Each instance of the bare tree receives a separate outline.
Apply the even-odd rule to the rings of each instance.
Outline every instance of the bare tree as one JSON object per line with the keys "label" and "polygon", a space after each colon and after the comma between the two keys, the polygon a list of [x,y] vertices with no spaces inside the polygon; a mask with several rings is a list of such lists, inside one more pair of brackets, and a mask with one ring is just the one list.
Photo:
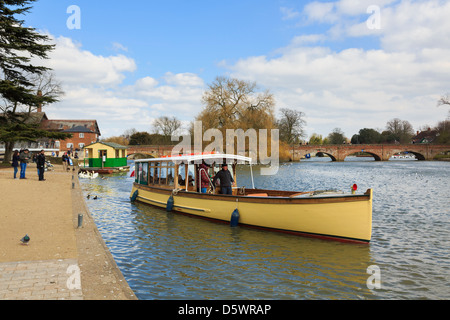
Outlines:
{"label": "bare tree", "polygon": [[161,134],[167,139],[170,141],[170,137],[178,132],[178,131],[181,127],[181,121],[179,120],[174,116],[172,117],[163,116],[156,119],[153,121],[153,125],[155,133]]}
{"label": "bare tree", "polygon": [[304,119],[305,115],[303,112],[291,109],[286,108],[282,108],[280,111],[282,116],[278,121],[278,127],[280,131],[280,139],[291,145],[295,144],[300,142],[300,138],[305,137],[304,129],[304,125],[307,123]]}
{"label": "bare tree", "polygon": [[414,131],[413,127],[408,121],[399,119],[398,117],[387,122],[386,129],[395,139],[397,141],[401,143],[409,143],[414,135]]}
{"label": "bare tree", "polygon": [[131,136],[136,133],[139,132],[134,128],[129,129],[125,130],[125,131],[121,136],[128,140],[130,140]]}
{"label": "bare tree", "polygon": [[[54,74],[48,71],[41,74],[31,76],[31,81],[34,85],[34,90],[37,94],[43,98],[49,98],[53,99],[53,102],[57,102],[59,97],[63,96],[65,94],[62,88],[62,83],[56,79]],[[43,99],[44,103],[41,103],[38,107],[42,108],[45,104],[46,99]]]}
{"label": "bare tree", "polygon": [[438,100],[438,106],[445,105],[450,105],[450,94],[447,94],[443,96]]}
{"label": "bare tree", "polygon": [[254,129],[263,128],[269,129],[273,127],[274,123],[273,109],[275,104],[273,96],[269,91],[259,92],[256,83],[232,78],[225,77],[221,76],[216,78],[202,97],[202,101],[205,107],[197,119],[202,121],[205,128],[211,128],[226,129],[239,128],[243,129],[254,128]]}
{"label": "bare tree", "polygon": [[[450,106],[450,94],[447,94],[443,96],[438,100],[438,106],[445,105],[446,105]],[[448,112],[447,120],[450,120],[450,108]]]}

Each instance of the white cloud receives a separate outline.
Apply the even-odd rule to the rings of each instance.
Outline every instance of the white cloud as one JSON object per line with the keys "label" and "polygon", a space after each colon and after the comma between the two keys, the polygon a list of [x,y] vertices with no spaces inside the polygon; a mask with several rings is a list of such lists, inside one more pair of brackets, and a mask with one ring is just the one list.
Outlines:
{"label": "white cloud", "polygon": [[117,42],[113,42],[112,44],[113,48],[113,50],[117,51],[121,51],[128,52],[128,48],[123,45],[122,44]]}
{"label": "white cloud", "polygon": [[[296,108],[306,113],[308,121],[308,134],[317,131],[325,136],[335,127],[341,127],[350,137],[364,127],[383,129],[387,121],[397,117],[410,121],[417,128],[427,123],[435,123],[446,118],[447,109],[435,107],[439,96],[449,91],[450,75],[450,39],[445,35],[450,29],[450,3],[439,1],[377,1],[357,1],[343,0],[325,3],[313,2],[306,5],[302,14],[307,16],[309,23],[329,24],[328,32],[324,34],[301,34],[293,38],[289,45],[278,50],[279,56],[259,56],[243,58],[229,68],[233,76],[254,81],[270,90],[275,94],[279,107]],[[334,50],[327,46],[331,37],[335,35],[346,38],[372,35],[380,38],[381,47],[377,49],[353,48]],[[366,27],[365,20],[367,16],[366,9],[375,2],[381,9],[382,28],[375,33]]]}
{"label": "white cloud", "polygon": [[299,12],[294,10],[295,9],[285,7],[281,7],[280,10],[280,11],[282,14],[282,19],[285,20],[290,20],[295,18],[299,16],[300,14]]}
{"label": "white cloud", "polygon": [[[150,131],[153,120],[162,115],[175,115],[181,120],[191,120],[201,109],[200,101],[204,84],[202,79],[193,73],[183,73],[175,74],[168,71],[161,80],[150,76],[146,76],[139,79],[132,85],[125,85],[124,80],[138,69],[134,59],[121,54],[108,56],[97,55],[82,48],[81,44],[75,43],[72,39],[64,37],[52,38],[56,44],[56,48],[50,55],[50,60],[38,61],[53,69],[57,79],[61,81],[65,94],[58,103],[48,106],[44,110],[51,119],[94,119],[98,121],[103,136],[120,135],[127,129],[133,128],[144,131]],[[123,51],[122,47],[118,44],[114,46]]]}
{"label": "white cloud", "polygon": [[64,37],[59,37],[54,40],[56,44],[56,48],[50,55],[50,59],[46,62],[48,67],[52,68],[58,76],[60,80],[67,84],[76,84],[81,82],[87,85],[115,85],[119,84],[124,80],[126,72],[132,72],[136,70],[136,65],[134,60],[123,55],[119,55],[106,57],[96,55],[86,50],[82,50],[81,45],[74,43],[72,39]]}

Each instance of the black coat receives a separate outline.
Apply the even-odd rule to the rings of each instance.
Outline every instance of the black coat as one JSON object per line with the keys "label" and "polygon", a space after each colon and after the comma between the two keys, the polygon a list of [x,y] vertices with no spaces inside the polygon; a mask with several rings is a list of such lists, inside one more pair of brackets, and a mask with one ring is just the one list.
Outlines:
{"label": "black coat", "polygon": [[45,166],[45,155],[40,153],[37,157],[36,164],[37,162],[37,167],[42,168]]}
{"label": "black coat", "polygon": [[213,184],[215,185],[216,180],[219,179],[220,181],[220,186],[224,187],[228,187],[232,186],[232,182],[234,182],[230,171],[228,170],[224,170],[222,169],[216,174],[213,180]]}

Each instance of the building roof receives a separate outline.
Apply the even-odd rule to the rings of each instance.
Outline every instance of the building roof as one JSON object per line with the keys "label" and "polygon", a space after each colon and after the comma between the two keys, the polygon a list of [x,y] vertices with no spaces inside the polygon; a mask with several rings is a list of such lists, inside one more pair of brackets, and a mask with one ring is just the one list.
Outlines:
{"label": "building roof", "polygon": [[88,128],[84,126],[77,126],[66,130],[61,131],[67,133],[96,133],[94,132]]}
{"label": "building roof", "polygon": [[[24,112],[18,112],[14,114],[18,117],[17,118],[24,122],[26,124],[39,124],[43,122],[44,121],[48,121],[48,119],[45,113],[43,112],[30,112],[32,113]],[[0,116],[4,118],[6,116],[5,113],[1,113]]]}
{"label": "building roof", "polygon": [[438,132],[437,130],[431,130],[430,128],[426,131],[418,132],[416,136],[412,138],[412,141],[415,143],[430,143],[434,141],[436,139]]}
{"label": "building roof", "polygon": [[111,142],[107,142],[99,141],[101,142],[96,142],[84,147],[85,148],[87,148],[93,145],[98,144],[102,144],[111,147],[115,149],[129,149],[127,148],[129,147],[125,146],[115,143]]}
{"label": "building roof", "polygon": [[77,127],[84,127],[88,129],[92,132],[97,134],[100,136],[101,134],[96,120],[44,120],[41,125],[43,129],[51,131],[77,132],[88,132],[86,131],[66,131],[73,129]]}

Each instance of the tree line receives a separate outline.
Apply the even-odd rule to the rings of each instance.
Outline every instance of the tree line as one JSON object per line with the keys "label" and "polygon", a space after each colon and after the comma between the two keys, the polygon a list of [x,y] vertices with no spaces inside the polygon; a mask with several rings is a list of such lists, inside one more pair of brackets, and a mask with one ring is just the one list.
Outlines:
{"label": "tree line", "polygon": [[[305,139],[305,128],[306,124],[305,113],[292,108],[281,108],[277,117],[275,113],[275,98],[269,91],[259,91],[255,82],[220,76],[209,85],[202,98],[203,109],[189,125],[187,129],[193,138],[193,121],[202,121],[203,129],[205,131],[211,128],[219,129],[225,137],[227,129],[274,129],[278,129],[281,147],[285,149],[301,144],[321,145],[350,143],[355,144],[390,144],[395,143],[408,144],[416,134],[413,127],[409,121],[395,118],[387,122],[384,130],[369,128],[363,128],[349,139],[340,128],[336,128],[325,137],[314,132],[309,139]],[[134,129],[129,129],[119,137],[112,137],[107,140],[130,145],[168,145],[178,143],[171,141],[171,136],[179,134],[183,123],[175,117],[162,116],[153,122],[152,133],[146,132],[138,132]],[[438,123],[435,127],[423,126],[421,130],[433,130],[437,134],[434,143],[450,143],[450,117]],[[438,101],[439,105],[450,104],[449,96],[444,96]]]}
{"label": "tree line", "polygon": [[[11,156],[14,143],[18,141],[28,141],[35,142],[39,139],[44,138],[63,140],[69,138],[72,134],[42,130],[32,120],[33,114],[42,107],[58,101],[64,93],[59,82],[54,78],[49,68],[31,64],[32,58],[47,59],[54,46],[47,35],[39,33],[33,28],[23,26],[24,22],[17,17],[30,12],[31,6],[36,0],[2,0],[0,4],[0,112],[0,143],[5,144],[5,153],[4,162],[8,162]],[[202,121],[204,131],[213,128],[218,129],[225,135],[227,129],[268,129],[279,129],[280,152],[301,143],[320,144],[341,144],[349,141],[340,128],[335,128],[326,138],[314,133],[307,142],[305,138],[306,115],[295,106],[281,108],[278,115],[275,114],[276,101],[273,94],[268,90],[260,90],[255,82],[242,80],[219,75],[208,87],[201,99],[203,107],[201,111],[190,124],[187,129],[193,138],[194,121]],[[125,145],[151,145],[174,144],[170,137],[181,133],[182,122],[175,117],[163,116],[153,121],[151,133],[130,129],[120,136],[107,139]],[[384,131],[368,128],[362,129],[350,139],[350,143],[409,143],[414,132],[410,123],[404,120],[394,119],[389,121]],[[433,128],[437,133],[436,143],[450,143],[450,114],[446,120],[440,122]],[[447,93],[438,102],[438,106],[450,105],[450,97]]]}

